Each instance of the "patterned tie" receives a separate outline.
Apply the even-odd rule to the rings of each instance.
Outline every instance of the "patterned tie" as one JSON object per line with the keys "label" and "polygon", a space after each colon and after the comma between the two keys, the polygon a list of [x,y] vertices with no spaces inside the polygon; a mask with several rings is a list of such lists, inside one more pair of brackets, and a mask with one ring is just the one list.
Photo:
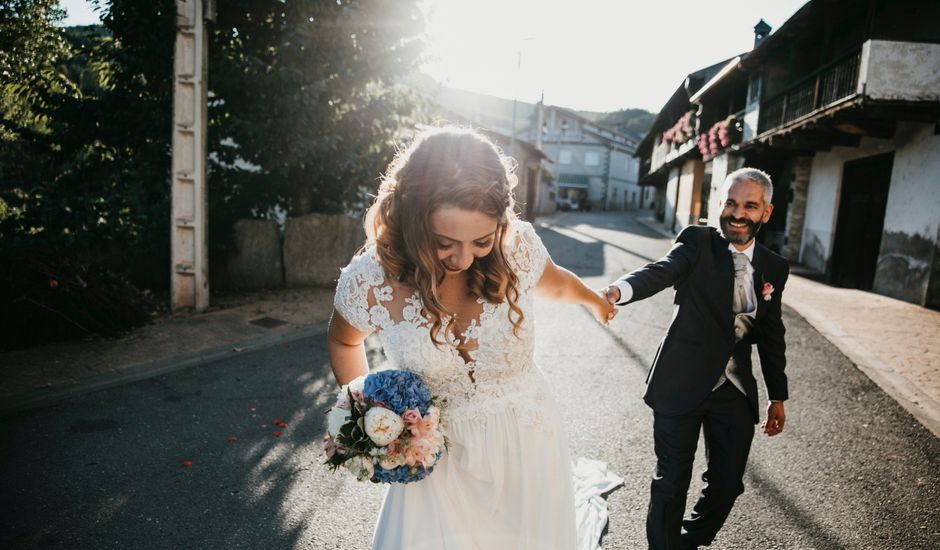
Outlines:
{"label": "patterned tie", "polygon": [[748,309],[747,300],[746,281],[748,272],[747,268],[749,261],[745,253],[735,252],[733,256],[735,272],[733,302],[733,312],[737,314],[746,312]]}
{"label": "patterned tie", "polygon": [[[749,314],[747,300],[747,281],[749,261],[745,253],[734,252],[733,257],[735,272],[732,308],[735,315],[734,326],[735,340],[739,341],[748,333],[753,322],[753,316]],[[719,378],[713,390],[718,389],[726,380],[730,380],[735,387],[742,393],[746,394],[743,384],[734,370],[735,362],[733,354],[727,363],[724,374]]]}

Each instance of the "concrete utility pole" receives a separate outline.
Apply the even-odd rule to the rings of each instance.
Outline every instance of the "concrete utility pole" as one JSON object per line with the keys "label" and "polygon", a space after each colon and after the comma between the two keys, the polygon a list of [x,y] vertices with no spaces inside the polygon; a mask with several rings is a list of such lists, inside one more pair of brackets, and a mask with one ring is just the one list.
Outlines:
{"label": "concrete utility pole", "polygon": [[188,309],[205,312],[209,304],[207,220],[207,149],[206,142],[207,120],[207,38],[206,21],[213,21],[215,17],[214,0],[177,0],[177,30],[174,60],[174,91],[172,151],[171,262],[171,307],[173,311]]}

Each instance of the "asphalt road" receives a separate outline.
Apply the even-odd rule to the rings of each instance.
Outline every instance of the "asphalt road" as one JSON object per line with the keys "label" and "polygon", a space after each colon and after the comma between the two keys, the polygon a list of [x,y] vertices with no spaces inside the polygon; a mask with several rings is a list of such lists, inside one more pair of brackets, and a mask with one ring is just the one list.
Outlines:
{"label": "asphalt road", "polygon": [[[0,419],[0,508],[3,520],[0,548],[270,548],[367,549],[384,488],[360,483],[320,466],[322,418],[335,387],[328,369],[324,335],[318,335],[85,395]],[[755,437],[745,489],[712,548],[771,549],[849,548],[896,549],[940,548],[940,442],[873,384],[799,316],[786,308],[791,386],[786,432],[776,438]],[[603,544],[606,549],[645,548],[644,519],[653,464],[651,414],[641,400],[646,369],[671,317],[671,291],[625,308],[608,329],[600,326],[581,307],[539,302],[536,309],[538,362],[549,377],[564,412],[573,455],[602,459],[625,479],[625,485],[609,495],[610,525]],[[597,286],[666,252],[671,242],[639,224],[630,215],[566,213],[539,231],[555,260]],[[286,429],[272,425],[277,418],[288,423]],[[378,365],[382,356],[373,350],[372,360]],[[699,486],[694,480],[690,505]]]}

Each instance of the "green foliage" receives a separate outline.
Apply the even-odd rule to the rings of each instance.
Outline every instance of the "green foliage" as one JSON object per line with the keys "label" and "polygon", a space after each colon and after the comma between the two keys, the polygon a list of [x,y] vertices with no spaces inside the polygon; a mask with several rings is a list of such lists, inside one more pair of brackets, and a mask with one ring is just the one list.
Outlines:
{"label": "green foliage", "polygon": [[46,131],[47,112],[56,96],[66,94],[75,96],[77,89],[55,63],[69,54],[69,46],[62,31],[55,26],[64,16],[64,12],[58,7],[58,0],[5,0],[0,6],[0,84],[0,140],[5,146],[18,138],[18,128],[28,128],[33,131]]}
{"label": "green foliage", "polygon": [[[46,264],[72,266],[57,278],[106,285],[93,291],[124,296],[128,288],[114,282],[127,280],[138,286],[164,291],[169,284],[170,176],[173,59],[176,29],[175,0],[97,0],[105,25],[64,29],[56,26],[63,16],[56,0],[5,0],[0,7],[0,218],[0,264],[42,249]],[[398,82],[420,62],[422,19],[415,0],[388,3],[380,0],[230,0],[218,3],[218,21],[211,26],[209,55],[210,251],[221,251],[235,218],[268,215],[277,208],[293,213],[354,211],[392,156],[394,141],[415,122],[416,100]],[[0,311],[13,300],[40,302],[36,293],[48,287],[47,268],[9,270]],[[86,278],[90,272],[111,275]],[[77,317],[60,310],[55,316]],[[74,300],[58,304],[76,308]]]}
{"label": "green foliage", "polygon": [[[210,50],[210,149],[215,153],[209,192],[214,211],[228,211],[237,216],[248,215],[247,206],[262,214],[277,204],[294,216],[314,212],[334,213],[345,211],[362,197],[362,187],[372,188],[393,153],[393,144],[414,122],[415,98],[398,80],[417,68],[423,46],[419,38],[423,22],[415,0],[392,2],[376,0],[317,1],[231,0],[220,7]],[[258,168],[253,170],[236,166],[238,160]]]}

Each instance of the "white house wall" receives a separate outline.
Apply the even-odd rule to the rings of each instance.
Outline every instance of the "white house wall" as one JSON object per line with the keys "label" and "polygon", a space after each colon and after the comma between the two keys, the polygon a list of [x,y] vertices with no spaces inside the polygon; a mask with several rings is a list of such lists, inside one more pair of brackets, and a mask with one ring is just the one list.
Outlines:
{"label": "white house wall", "polygon": [[818,271],[825,272],[832,252],[844,163],[853,160],[892,151],[895,147],[893,140],[885,140],[864,138],[859,147],[835,147],[829,152],[818,152],[813,159],[809,185],[807,192],[807,203],[800,258],[801,263]]}
{"label": "white house wall", "polygon": [[935,135],[933,124],[898,124],[895,140],[898,149],[895,154],[885,216],[884,228],[874,284],[875,291],[921,304],[932,301],[928,297],[931,275],[931,264],[940,260],[937,249],[940,238],[940,136]]}
{"label": "white house wall", "polygon": [[678,167],[674,167],[670,169],[666,187],[664,211],[664,218],[663,222],[665,227],[673,230],[676,218],[677,193],[678,193],[680,171]]}
{"label": "white house wall", "polygon": [[713,158],[711,168],[712,172],[710,186],[709,200],[706,209],[708,225],[718,228],[721,211],[721,198],[720,196],[721,188],[728,174],[736,168],[737,163],[733,153],[723,153]]}
{"label": "white house wall", "polygon": [[622,210],[628,208],[639,208],[642,202],[642,189],[637,185],[638,173],[638,164],[629,153],[613,150],[610,154],[610,186],[607,204],[608,210]]}
{"label": "white house wall", "polygon": [[886,140],[865,138],[858,148],[836,147],[830,152],[816,154],[813,160],[806,200],[806,212],[800,256],[801,263],[822,272],[828,271],[835,235],[844,164],[849,161],[895,151],[881,245],[873,290],[919,304],[937,303],[940,298],[930,294],[940,292],[936,278],[937,269],[931,266],[940,262],[940,138],[935,134],[933,124],[899,123],[894,139]]}
{"label": "white house wall", "polygon": [[940,101],[940,44],[871,40],[863,43],[858,91],[873,99],[894,100]]}

